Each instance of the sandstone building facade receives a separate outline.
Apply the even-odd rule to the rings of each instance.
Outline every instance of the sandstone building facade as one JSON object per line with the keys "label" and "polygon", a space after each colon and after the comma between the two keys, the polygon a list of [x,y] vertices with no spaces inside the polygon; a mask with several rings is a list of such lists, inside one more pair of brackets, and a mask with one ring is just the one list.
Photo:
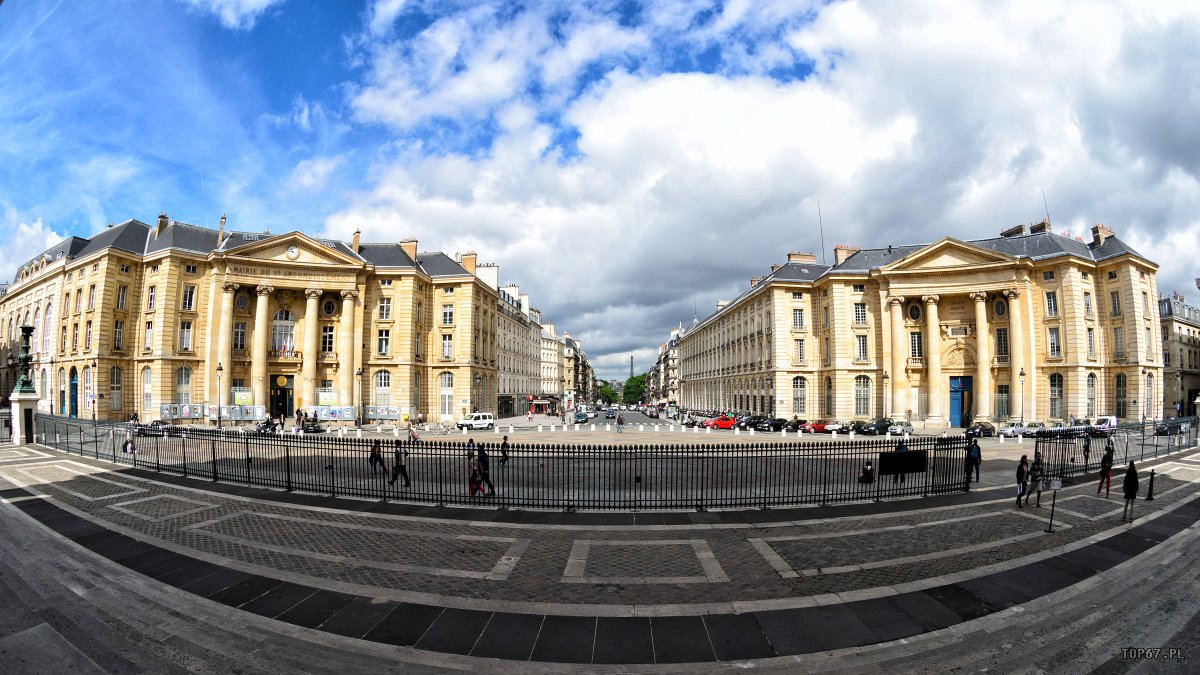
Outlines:
{"label": "sandstone building facade", "polygon": [[1120,241],[1107,226],[1094,226],[1090,243],[1054,234],[1046,222],[1009,229],[993,240],[963,241],[948,237],[932,244],[866,249],[837,246],[833,266],[818,264],[811,254],[792,253],[733,302],[720,302],[716,313],[688,328],[679,341],[681,405],[691,408],[744,411],[790,418],[850,420],[885,416],[920,420],[925,427],[965,426],[976,420],[1017,420],[1068,421],[1109,413],[1125,419],[1162,416],[1162,354],[1154,264]]}

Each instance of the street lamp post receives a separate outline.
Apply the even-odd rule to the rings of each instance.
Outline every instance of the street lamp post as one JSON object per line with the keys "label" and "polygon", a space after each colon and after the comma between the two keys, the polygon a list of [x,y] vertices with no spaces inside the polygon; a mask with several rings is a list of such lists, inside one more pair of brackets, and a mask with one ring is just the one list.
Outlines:
{"label": "street lamp post", "polygon": [[50,383],[48,387],[52,390],[49,393],[50,407],[50,415],[53,416],[54,412],[54,394],[57,393],[57,378],[53,368],[54,362],[54,358],[52,355],[48,361],[50,371],[48,379]]}
{"label": "street lamp post", "polygon": [[365,417],[365,409],[363,406],[363,377],[364,373],[363,368],[359,367],[356,371],[355,375],[356,375],[358,387],[358,396],[360,404],[360,412],[358,425],[362,427],[363,421],[363,417]]}
{"label": "street lamp post", "polygon": [[97,369],[98,365],[97,359],[93,358],[91,365],[92,373],[90,385],[91,385],[91,405],[93,417],[94,434],[97,424],[97,408],[98,399],[96,392],[98,377]]}
{"label": "street lamp post", "polygon": [[887,371],[884,371],[882,375],[883,387],[883,417],[889,417],[889,381],[890,377]]}
{"label": "street lamp post", "polygon": [[1179,397],[1176,403],[1176,416],[1177,418],[1182,416],[1182,408],[1184,397],[1182,387],[1182,373],[1180,370],[1176,370],[1177,389],[1179,392]]}
{"label": "street lamp post", "polygon": [[480,391],[481,387],[482,377],[480,373],[475,373],[473,381],[474,381],[472,412],[478,412],[481,408],[482,395]]}
{"label": "street lamp post", "polygon": [[218,429],[222,428],[222,386],[223,366],[219,361],[216,371],[217,382],[218,386],[217,397],[218,401],[217,410],[217,415]]}
{"label": "street lamp post", "polygon": [[[1151,399],[1152,393],[1148,387],[1143,397],[1142,416],[1141,414],[1143,426],[1147,418],[1147,404]],[[1144,385],[1147,381],[1147,371],[1144,367],[1141,371]],[[1150,408],[1151,416],[1153,413],[1152,403]]]}
{"label": "street lamp post", "polygon": [[1024,399],[1026,374],[1023,368],[1020,368],[1019,374],[1021,401],[1020,403],[1021,407],[1021,417],[1020,415],[1021,426],[1023,427],[1025,407],[1024,406]]}

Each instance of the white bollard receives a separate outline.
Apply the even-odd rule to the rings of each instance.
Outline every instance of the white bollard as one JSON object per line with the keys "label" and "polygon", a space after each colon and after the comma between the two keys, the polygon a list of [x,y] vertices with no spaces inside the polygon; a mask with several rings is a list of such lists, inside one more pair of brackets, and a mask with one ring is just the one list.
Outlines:
{"label": "white bollard", "polygon": [[611,431],[611,425],[607,423],[605,423],[604,428],[605,431]]}
{"label": "white bollard", "polygon": [[468,433],[468,428],[464,427],[462,430],[462,435],[467,435]]}
{"label": "white bollard", "polygon": [[891,438],[891,434],[890,430],[887,430],[885,433],[885,437],[886,439],[890,439]]}
{"label": "white bollard", "polygon": [[[574,424],[574,431],[579,431],[579,426],[576,422],[576,424]],[[566,427],[564,427],[564,431],[566,431]]]}
{"label": "white bollard", "polygon": [[801,429],[797,429],[797,437],[799,438],[803,436],[803,430]]}
{"label": "white bollard", "polygon": [[838,436],[838,434],[837,430],[833,430],[831,434],[832,439],[836,440]]}
{"label": "white bollard", "polygon": [[595,430],[596,432],[596,427],[595,423],[592,423],[590,426],[590,430],[594,432]]}
{"label": "white bollard", "polygon": [[555,431],[555,426],[554,424],[550,424],[549,426],[549,430],[551,433]]}
{"label": "white bollard", "polygon": [[514,427],[510,423],[509,428],[509,432],[510,434],[514,432]]}
{"label": "white bollard", "polygon": [[856,431],[852,430],[849,433],[849,437],[850,439],[854,439],[855,437],[855,432]]}
{"label": "white bollard", "polygon": [[360,428],[356,430],[357,432],[356,437],[360,439],[362,438],[362,429]]}
{"label": "white bollard", "polygon": [[644,431],[644,424],[639,424],[638,427],[638,431],[640,432]]}
{"label": "white bollard", "polygon": [[750,430],[749,428],[749,434],[752,436],[756,435],[755,434],[755,429],[751,428]]}
{"label": "white bollard", "polygon": [[711,433],[712,431],[712,427],[706,427],[705,430],[706,433]]}
{"label": "white bollard", "polygon": [[786,438],[786,433],[787,433],[785,429],[781,429],[781,437]]}
{"label": "white bollard", "polygon": [[656,433],[659,429],[659,425],[658,424],[654,424],[653,427],[653,429]]}
{"label": "white bollard", "polygon": [[740,429],[735,427],[734,430],[735,435],[740,435]]}
{"label": "white bollard", "polygon": [[539,433],[543,432],[543,425],[539,424],[538,426],[537,424],[537,432]]}
{"label": "white bollard", "polygon": [[1000,444],[1003,444],[1004,442],[1004,436],[998,434],[998,440]]}
{"label": "white bollard", "polygon": [[393,436],[395,437],[399,437],[399,427],[394,427],[393,430]]}
{"label": "white bollard", "polygon": [[493,433],[495,434],[499,434],[500,432],[499,428],[498,426],[494,426],[493,429]]}
{"label": "white bollard", "polygon": [[904,440],[908,440],[909,438],[909,434],[908,432],[904,432],[903,436]]}
{"label": "white bollard", "polygon": [[1018,444],[1023,444],[1023,434],[1017,436],[1017,440]]}

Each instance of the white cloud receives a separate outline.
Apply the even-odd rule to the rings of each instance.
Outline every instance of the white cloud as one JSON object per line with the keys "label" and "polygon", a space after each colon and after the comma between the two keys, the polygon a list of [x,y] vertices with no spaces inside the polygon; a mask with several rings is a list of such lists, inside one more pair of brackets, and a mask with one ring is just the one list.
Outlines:
{"label": "white cloud", "polygon": [[19,266],[29,261],[38,254],[63,240],[67,235],[55,231],[39,218],[31,221],[21,214],[15,208],[6,205],[3,214],[3,230],[6,234],[6,245],[0,248],[0,283],[8,283],[13,279]]}
{"label": "white cloud", "polygon": [[274,5],[280,4],[284,0],[178,0],[198,11],[211,14],[219,18],[222,25],[232,30],[251,30],[258,18]]}
{"label": "white cloud", "polygon": [[331,177],[337,169],[343,165],[346,159],[343,155],[325,157],[318,157],[300,161],[283,183],[286,190],[293,191],[319,192],[325,189]]}
{"label": "white cloud", "polygon": [[376,0],[369,10],[369,30],[372,35],[382,35],[388,32],[397,17],[404,10],[408,0]]}

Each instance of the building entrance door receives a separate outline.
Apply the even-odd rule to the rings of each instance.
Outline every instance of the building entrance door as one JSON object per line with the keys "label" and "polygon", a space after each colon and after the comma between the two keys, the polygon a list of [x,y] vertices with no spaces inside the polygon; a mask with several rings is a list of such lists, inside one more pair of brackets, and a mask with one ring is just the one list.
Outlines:
{"label": "building entrance door", "polygon": [[950,380],[950,395],[949,418],[951,427],[968,426],[973,416],[972,376],[952,376]]}
{"label": "building entrance door", "polygon": [[73,418],[78,417],[78,390],[79,384],[78,373],[76,369],[72,368],[69,377],[69,395],[68,399],[69,407],[68,415]]}
{"label": "building entrance door", "polygon": [[270,380],[271,384],[269,404],[269,414],[274,418],[294,416],[294,376],[288,375],[271,375]]}

